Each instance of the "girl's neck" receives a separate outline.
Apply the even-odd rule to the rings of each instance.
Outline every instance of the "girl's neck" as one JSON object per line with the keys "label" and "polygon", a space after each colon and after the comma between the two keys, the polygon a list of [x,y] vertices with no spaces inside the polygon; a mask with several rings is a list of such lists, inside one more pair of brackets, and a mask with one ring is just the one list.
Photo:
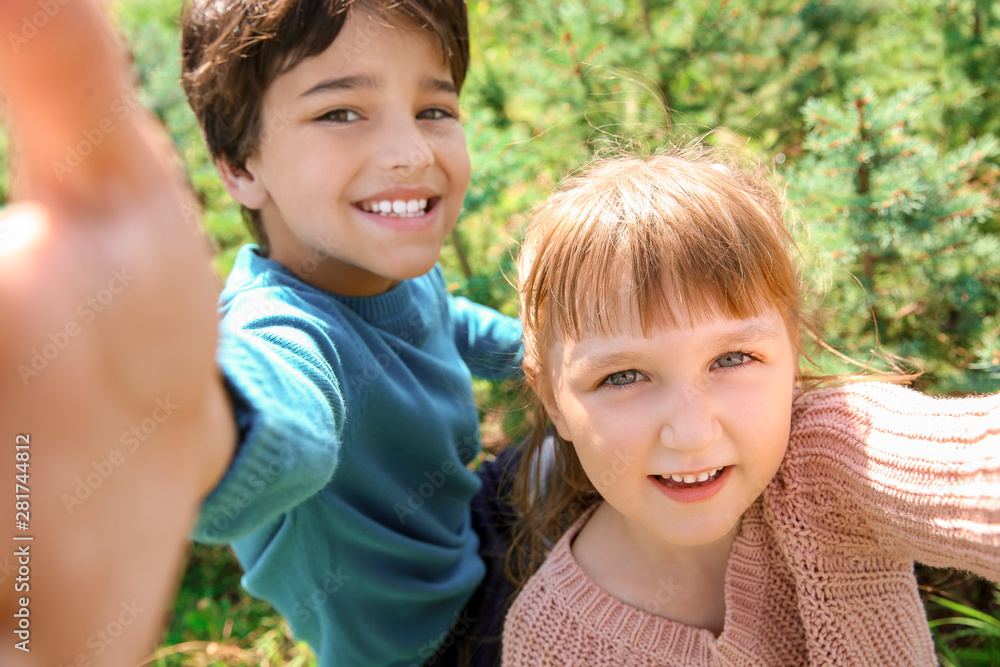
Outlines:
{"label": "girl's neck", "polygon": [[573,555],[581,567],[601,588],[626,603],[650,613],[686,624],[710,630],[717,635],[721,633],[725,614],[725,580],[729,559],[740,524],[722,539],[708,544],[692,546],[682,546],[665,543],[638,527],[627,524],[616,510],[607,503],[603,503],[576,537],[572,547]]}

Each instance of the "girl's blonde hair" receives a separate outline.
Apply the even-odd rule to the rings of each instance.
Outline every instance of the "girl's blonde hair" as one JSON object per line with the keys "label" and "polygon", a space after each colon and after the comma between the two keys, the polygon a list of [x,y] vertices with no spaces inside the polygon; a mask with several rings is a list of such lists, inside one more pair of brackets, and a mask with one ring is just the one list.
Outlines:
{"label": "girl's blonde hair", "polygon": [[[783,200],[758,168],[741,164],[737,157],[701,145],[645,157],[617,157],[601,160],[568,181],[536,211],[528,227],[518,260],[520,315],[524,329],[524,367],[526,379],[537,396],[549,390],[546,360],[553,343],[586,335],[647,334],[659,323],[676,324],[719,315],[742,319],[757,316],[772,308],[781,313],[796,349],[805,324],[800,302],[800,277],[792,256],[793,241],[786,229]],[[600,497],[582,470],[573,446],[555,435],[555,466],[540,464],[547,421],[540,402],[536,400],[536,430],[523,453],[514,492],[522,520],[509,565],[514,578],[523,584],[561,533]]]}

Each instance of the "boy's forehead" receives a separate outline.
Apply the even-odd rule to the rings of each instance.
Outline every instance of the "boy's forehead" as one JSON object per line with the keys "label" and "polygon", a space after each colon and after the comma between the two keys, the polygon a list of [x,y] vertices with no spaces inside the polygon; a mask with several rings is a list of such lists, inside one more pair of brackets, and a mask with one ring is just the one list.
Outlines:
{"label": "boy's forehead", "polygon": [[[272,87],[280,86],[289,88],[288,93],[304,95],[325,81],[343,81],[344,85],[361,86],[372,84],[382,71],[403,65],[399,60],[388,57],[387,46],[395,46],[414,58],[422,59],[420,51],[433,56],[429,59],[436,67],[434,74],[452,79],[451,71],[440,45],[434,40],[429,32],[402,17],[388,17],[361,10],[354,10],[349,13],[340,31],[327,48],[318,54],[305,58],[282,71],[274,80]],[[338,88],[335,84],[327,88]],[[355,76],[349,80],[344,78]]]}

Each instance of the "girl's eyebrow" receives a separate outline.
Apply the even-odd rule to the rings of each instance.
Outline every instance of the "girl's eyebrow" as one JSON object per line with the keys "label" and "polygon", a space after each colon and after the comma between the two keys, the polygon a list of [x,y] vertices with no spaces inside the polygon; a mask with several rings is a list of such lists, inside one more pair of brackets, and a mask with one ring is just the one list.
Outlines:
{"label": "girl's eyebrow", "polygon": [[[771,325],[758,321],[743,321],[732,330],[715,335],[706,341],[706,348],[711,350],[737,348],[745,345],[780,339],[782,334]],[[610,350],[606,352],[587,353],[576,359],[572,359],[569,364],[573,374],[583,375],[612,368],[630,368],[642,365],[644,355],[637,352],[626,350]]]}
{"label": "girl's eyebrow", "polygon": [[773,327],[761,322],[747,322],[741,326],[731,331],[720,334],[712,338],[709,344],[710,348],[719,348],[737,346],[777,339],[781,337],[780,333]]}
{"label": "girl's eyebrow", "polygon": [[639,364],[642,359],[641,355],[632,352],[615,350],[605,353],[588,354],[572,362],[571,366],[577,374],[586,374],[610,368],[630,368]]}

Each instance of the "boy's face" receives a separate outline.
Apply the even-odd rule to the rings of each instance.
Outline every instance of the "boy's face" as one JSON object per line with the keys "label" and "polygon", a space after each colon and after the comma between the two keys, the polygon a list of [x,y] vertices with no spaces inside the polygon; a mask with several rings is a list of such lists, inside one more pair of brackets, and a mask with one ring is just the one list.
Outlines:
{"label": "boy's face", "polygon": [[270,244],[270,257],[294,271],[304,281],[332,292],[350,296],[370,296],[384,292],[402,280],[422,275],[434,267],[445,239],[456,223],[470,178],[470,163],[459,115],[459,98],[441,51],[424,32],[407,24],[392,24],[354,10],[333,43],[321,54],[306,59],[276,78],[263,97],[259,146],[241,170],[220,163],[224,183],[234,198],[248,208],[259,209]]}
{"label": "boy's face", "polygon": [[795,354],[785,323],[777,311],[771,310],[765,316],[749,319],[714,318],[702,324],[673,328],[660,325],[647,337],[623,335],[610,338],[595,336],[555,344],[548,357],[551,390],[542,400],[562,438],[572,442],[585,471],[630,536],[636,536],[636,549],[662,553],[665,548],[710,545],[733,535],[739,518],[771,481],[787,449],[795,372]]}

